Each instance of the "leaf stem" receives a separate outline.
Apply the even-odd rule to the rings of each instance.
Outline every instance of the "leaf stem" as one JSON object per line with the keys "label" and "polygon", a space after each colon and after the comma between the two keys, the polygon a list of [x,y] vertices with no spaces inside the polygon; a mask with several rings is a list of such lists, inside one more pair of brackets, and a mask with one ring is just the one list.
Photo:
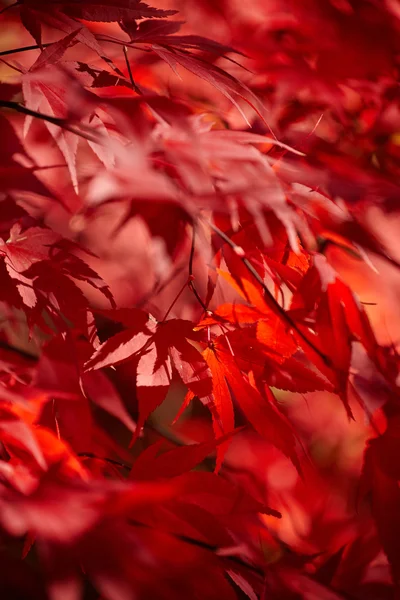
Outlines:
{"label": "leaf stem", "polygon": [[89,452],[81,452],[77,454],[79,455],[78,456],[85,458],[93,459],[109,463],[115,466],[129,470],[133,467],[132,466],[128,464],[119,461],[106,457],[101,457],[96,455],[96,454]]}
{"label": "leaf stem", "polygon": [[186,281],[178,293],[161,321],[161,323],[165,322],[171,311],[188,284]]}
{"label": "leaf stem", "polygon": [[0,15],[4,14],[4,13],[10,9],[15,7],[19,5],[20,3],[20,1],[18,0],[17,1],[11,4],[6,6],[2,9],[0,11]]}
{"label": "leaf stem", "polygon": [[192,229],[192,238],[190,255],[189,260],[189,280],[188,285],[191,290],[205,312],[207,312],[207,307],[203,301],[198,293],[193,281],[194,280],[193,271],[193,264],[195,248],[195,240],[196,232],[195,228],[196,226],[193,220]]}
{"label": "leaf stem", "polygon": [[55,125],[78,136],[93,142],[99,143],[99,138],[90,133],[86,133],[68,124],[66,120],[32,110],[17,102],[0,100],[0,108],[8,108],[17,112],[46,121]]}
{"label": "leaf stem", "polygon": [[101,42],[109,43],[121,46],[125,46],[130,48],[139,50],[145,52],[151,52],[151,50],[146,48],[141,47],[118,39],[103,35],[104,36],[96,36],[97,41],[103,41]]}
{"label": "leaf stem", "polygon": [[41,46],[37,45],[33,45],[16,48],[11,49],[2,51],[0,51],[0,57],[10,55],[27,51],[38,50],[42,50],[40,49],[45,48],[51,45],[51,43],[46,43]]}
{"label": "leaf stem", "polygon": [[[183,534],[176,533],[172,531],[166,531],[167,534],[184,543],[192,545],[213,553],[221,557],[221,560],[233,562],[247,569],[256,575],[262,578],[264,577],[264,570],[249,563],[237,556],[233,555],[223,556],[219,553],[224,549],[218,546],[210,544],[201,540],[199,540]],[[141,522],[130,518],[129,522],[132,526],[148,528],[151,529],[155,529],[155,526],[149,523]]]}
{"label": "leaf stem", "polygon": [[[137,303],[137,307],[140,308],[144,306],[150,299],[154,299],[154,297],[158,295],[184,270],[185,266],[182,265],[174,269],[170,276],[163,281],[160,281],[160,278],[157,279],[151,290],[144,295]],[[149,304],[154,306],[153,302]]]}
{"label": "leaf stem", "polygon": [[37,362],[38,358],[38,355],[32,353],[26,350],[24,350],[15,346],[11,345],[4,341],[0,341],[0,349],[15,353],[19,355],[29,361],[32,361]]}
{"label": "leaf stem", "polygon": [[140,95],[142,94],[141,90],[139,89],[134,80],[128,56],[127,46],[125,45],[124,44],[123,50],[125,58],[125,60],[131,84],[135,92]]}
{"label": "leaf stem", "polygon": [[332,368],[331,360],[318,348],[314,344],[301,330],[295,322],[275,298],[268,288],[265,283],[251,263],[246,257],[242,248],[238,246],[221,230],[211,222],[207,223],[213,231],[222,239],[226,242],[239,257],[247,269],[258,283],[260,284],[268,301],[272,306],[273,310],[280,316],[282,320],[288,324],[307,345],[312,351],[316,353],[328,368]]}

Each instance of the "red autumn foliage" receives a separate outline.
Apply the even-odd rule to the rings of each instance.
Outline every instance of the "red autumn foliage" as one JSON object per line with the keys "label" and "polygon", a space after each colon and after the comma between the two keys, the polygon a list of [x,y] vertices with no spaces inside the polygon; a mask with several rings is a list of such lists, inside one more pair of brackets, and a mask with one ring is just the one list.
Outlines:
{"label": "red autumn foliage", "polygon": [[0,528],[0,589],[4,598],[43,600],[134,600],[191,598],[201,600],[394,600],[400,597],[400,405],[398,296],[400,291],[399,203],[400,145],[400,6],[396,0],[154,0],[156,7],[139,0],[21,0],[0,2]]}

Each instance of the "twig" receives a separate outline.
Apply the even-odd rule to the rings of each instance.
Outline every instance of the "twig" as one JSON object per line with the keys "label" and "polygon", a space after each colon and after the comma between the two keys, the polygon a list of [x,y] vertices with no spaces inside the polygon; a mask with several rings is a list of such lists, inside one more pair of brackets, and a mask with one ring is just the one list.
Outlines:
{"label": "twig", "polygon": [[373,414],[365,402],[360,395],[358,391],[355,386],[353,381],[349,383],[350,387],[358,403],[365,413],[368,418],[370,425],[378,438],[381,434],[378,428],[374,419],[374,415]]}
{"label": "twig", "polygon": [[11,345],[4,341],[0,340],[0,349],[1,349],[15,353],[28,360],[31,361],[37,362],[38,358],[38,356],[25,350],[19,348]]}
{"label": "twig", "polygon": [[195,248],[195,234],[196,236],[195,227],[195,222],[193,222],[192,227],[192,238],[190,255],[189,260],[189,280],[188,285],[191,290],[205,312],[207,312],[207,307],[201,298],[197,291],[193,282],[194,281],[193,270],[193,264]]}
{"label": "twig", "polygon": [[132,72],[128,57],[127,47],[125,44],[123,48],[125,59],[125,60],[131,84],[135,92],[140,95],[142,94],[140,90],[134,81]]}
{"label": "twig", "polygon": [[182,265],[174,269],[174,270],[169,277],[163,281],[160,281],[160,278],[157,279],[152,288],[149,292],[148,292],[136,303],[138,308],[143,307],[150,299],[154,299],[154,297],[158,295],[184,270],[185,266]]}
{"label": "twig", "polygon": [[0,11],[0,15],[3,14],[10,9],[16,7],[14,6],[18,6],[20,3],[20,1],[18,0],[17,1],[11,4],[6,6],[2,9]]}
{"label": "twig", "polygon": [[182,294],[188,284],[186,281],[180,290],[177,294],[167,311],[163,318],[162,317],[161,323],[165,322],[171,311],[175,305],[179,298]]}
{"label": "twig", "polygon": [[121,46],[125,46],[134,49],[140,50],[144,52],[152,52],[152,50],[151,49],[143,48],[134,44],[114,38],[110,36],[106,36],[104,33],[102,36],[96,36],[97,41],[103,41],[101,42],[109,43]]}
{"label": "twig", "polygon": [[11,49],[2,51],[0,51],[0,57],[23,52],[28,51],[36,50],[40,50],[47,47],[51,45],[51,43],[46,43],[41,46],[37,45],[33,45],[16,48]]}
{"label": "twig", "polygon": [[177,446],[186,446],[195,443],[193,439],[187,438],[184,439],[178,435],[170,428],[159,424],[154,422],[154,419],[150,418],[151,419],[146,422],[145,427],[146,429],[152,431],[162,437],[169,442]]}
{"label": "twig", "polygon": [[[248,563],[239,557],[234,555],[222,556],[220,554],[223,549],[216,545],[213,545],[203,541],[181,534],[175,533],[171,531],[163,531],[172,537],[186,543],[203,549],[213,553],[220,557],[224,560],[236,563],[246,568],[261,578],[265,578],[264,570]],[[148,528],[149,529],[156,529],[156,527],[148,523],[144,523],[130,518],[129,522],[132,526]]]}
{"label": "twig", "polygon": [[0,100],[0,108],[7,108],[26,115],[46,121],[55,125],[78,136],[93,142],[99,143],[99,138],[90,133],[86,133],[68,124],[66,120],[32,110],[17,102]]}
{"label": "twig", "polygon": [[241,260],[247,269],[261,286],[267,299],[272,306],[273,309],[297,334],[321,359],[328,368],[332,368],[332,363],[329,357],[316,347],[312,341],[305,335],[291,317],[278,302],[268,288],[265,283],[251,263],[246,257],[243,249],[234,242],[221,230],[211,222],[207,222],[212,230],[228,244]]}
{"label": "twig", "polygon": [[21,74],[24,74],[24,71],[16,66],[12,64],[6,60],[2,58],[0,58],[0,61],[8,67],[13,70]]}
{"label": "twig", "polygon": [[96,454],[88,452],[81,452],[77,455],[84,458],[88,458],[98,460],[109,463],[116,466],[129,470],[131,470],[132,466],[126,463],[121,462],[107,457],[101,457],[96,455]]}

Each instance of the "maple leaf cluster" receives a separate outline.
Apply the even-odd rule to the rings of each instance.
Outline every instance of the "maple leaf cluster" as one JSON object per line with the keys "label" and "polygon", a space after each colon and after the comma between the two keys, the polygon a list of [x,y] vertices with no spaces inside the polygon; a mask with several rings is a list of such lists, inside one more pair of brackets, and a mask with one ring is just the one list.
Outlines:
{"label": "maple leaf cluster", "polygon": [[228,0],[158,0],[156,8],[140,0],[19,0],[0,4],[0,268],[0,586],[5,598],[64,600],[234,599],[267,600],[393,600],[400,597],[400,435],[398,186],[400,133],[399,58],[400,9],[395,0]]}

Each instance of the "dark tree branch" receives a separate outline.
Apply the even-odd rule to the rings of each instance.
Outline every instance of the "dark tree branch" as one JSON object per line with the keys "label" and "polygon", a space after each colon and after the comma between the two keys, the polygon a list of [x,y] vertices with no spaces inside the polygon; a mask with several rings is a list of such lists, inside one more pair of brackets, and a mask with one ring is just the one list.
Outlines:
{"label": "dark tree branch", "polygon": [[10,55],[27,51],[38,50],[40,50],[47,47],[51,45],[51,43],[46,43],[41,46],[37,45],[33,45],[5,50],[0,52],[0,57]]}
{"label": "dark tree branch", "polygon": [[78,136],[93,142],[98,143],[100,142],[100,138],[93,134],[84,132],[69,124],[67,120],[42,113],[32,110],[17,102],[2,100],[0,100],[0,108],[7,108],[25,115],[31,116],[55,125]]}

